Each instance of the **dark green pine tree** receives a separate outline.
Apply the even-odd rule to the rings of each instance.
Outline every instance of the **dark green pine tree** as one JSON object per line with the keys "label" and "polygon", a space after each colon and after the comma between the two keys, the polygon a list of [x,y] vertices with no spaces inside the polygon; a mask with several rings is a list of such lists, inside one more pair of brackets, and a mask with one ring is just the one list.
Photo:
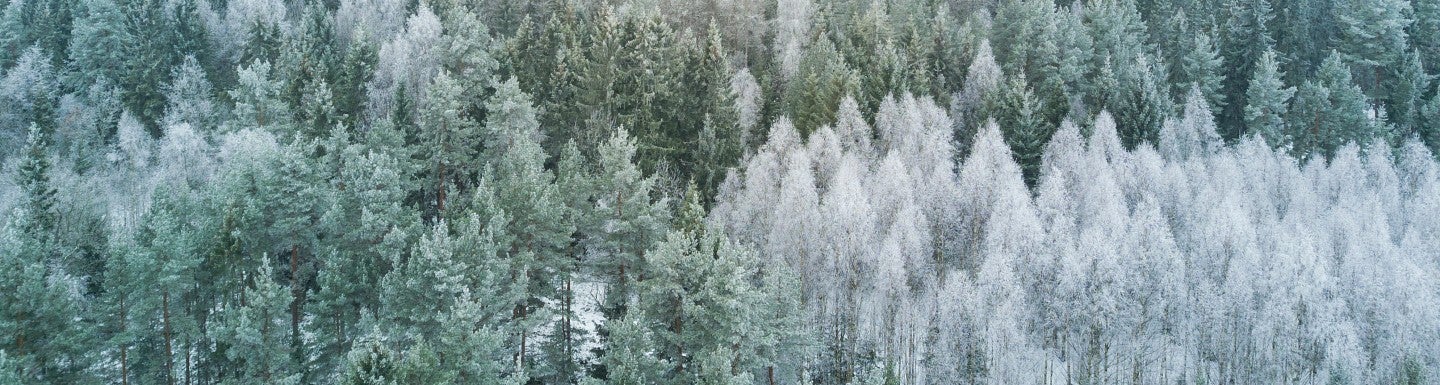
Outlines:
{"label": "dark green pine tree", "polygon": [[[137,40],[126,27],[127,23],[126,15],[114,0],[85,0],[79,8],[71,41],[68,50],[70,60],[69,64],[71,77],[66,83],[75,88],[85,87],[101,79],[115,81],[131,75],[124,64],[129,62],[134,53],[127,48]],[[164,69],[168,70],[169,65],[162,63],[153,63]]]}
{"label": "dark green pine tree", "polygon": [[126,91],[121,95],[127,109],[149,127],[153,127],[151,134],[158,137],[163,127],[158,126],[165,113],[164,85],[171,83],[172,68],[180,64],[187,54],[204,57],[204,46],[198,46],[194,41],[206,39],[203,34],[186,36],[181,34],[203,32],[203,26],[193,25],[200,16],[195,13],[195,6],[192,1],[170,3],[158,0],[140,0],[127,3],[123,14],[127,40],[121,43],[123,62],[107,62],[102,65],[115,68],[116,63],[122,63],[121,72],[112,79]]}
{"label": "dark green pine tree", "polygon": [[1315,81],[1308,81],[1299,87],[1288,117],[1290,136],[1296,145],[1292,148],[1296,155],[1303,157],[1322,156],[1328,158],[1333,155],[1335,150],[1349,142],[1354,142],[1364,147],[1373,139],[1386,140],[1379,131],[1378,125],[1369,115],[1370,107],[1362,91],[1352,80],[1349,67],[1343,62],[1340,54],[1332,52],[1317,72]]}
{"label": "dark green pine tree", "polygon": [[604,309],[607,319],[618,319],[625,314],[634,280],[643,272],[645,250],[663,237],[669,222],[668,201],[658,197],[657,180],[654,176],[646,176],[634,161],[636,152],[636,142],[621,128],[612,138],[599,149],[598,165],[592,184],[592,202],[582,215],[583,221],[579,227],[585,247],[601,256],[593,262],[595,271],[607,285]]}
{"label": "dark green pine tree", "polygon": [[1339,36],[1335,49],[1342,55],[1353,72],[1357,84],[1374,100],[1391,102],[1395,86],[1406,81],[1396,79],[1403,68],[1409,46],[1406,28],[1410,25],[1411,3],[1405,0],[1336,0],[1333,11],[1337,22],[1336,28]]}
{"label": "dark green pine tree", "polygon": [[377,329],[359,338],[352,349],[345,354],[343,366],[337,371],[336,384],[341,385],[393,385],[400,371],[399,367],[400,356],[388,346],[384,335]]}
{"label": "dark green pine tree", "polygon": [[533,375],[549,374],[563,379],[574,373],[560,373],[558,368],[572,367],[571,358],[551,357],[538,363],[537,339],[530,334],[533,330],[551,322],[553,310],[544,305],[558,299],[566,282],[562,280],[565,270],[569,268],[568,251],[575,230],[574,219],[555,180],[554,173],[544,167],[548,157],[541,148],[540,128],[528,95],[520,91],[517,81],[513,79],[494,85],[497,91],[487,103],[486,140],[486,157],[490,162],[477,188],[472,206],[477,215],[503,227],[496,232],[507,235],[495,239],[502,255],[508,256],[512,269],[507,276],[515,278],[522,291],[513,308],[518,336],[518,353],[525,371]]}
{"label": "dark green pine tree", "polygon": [[800,60],[798,74],[785,85],[782,103],[803,138],[822,125],[833,123],[840,99],[857,91],[858,75],[849,68],[827,34],[822,34],[820,38],[812,43]]}
{"label": "dark green pine tree", "polygon": [[362,38],[352,39],[349,46],[345,48],[343,57],[334,70],[334,81],[331,85],[333,96],[333,104],[336,110],[344,116],[343,123],[348,127],[354,128],[359,127],[363,117],[366,98],[366,84],[371,81],[378,59],[378,53],[375,45]]}
{"label": "dark green pine tree", "polygon": [[300,18],[299,31],[282,38],[274,71],[274,75],[281,84],[279,97],[294,115],[297,131],[303,138],[312,139],[326,137],[335,123],[342,121],[341,112],[336,110],[330,81],[334,68],[340,57],[335,51],[336,40],[331,23],[332,19],[317,1],[306,6]]}
{"label": "dark green pine tree", "polygon": [[22,151],[22,158],[16,172],[17,184],[24,192],[24,200],[21,204],[27,219],[22,224],[21,231],[32,236],[39,242],[47,245],[54,242],[59,219],[56,204],[57,189],[51,185],[50,174],[50,134],[32,123],[30,127],[27,142]]}
{"label": "dark green pine tree", "polygon": [[592,149],[610,136],[619,119],[616,115],[618,106],[616,87],[622,70],[620,63],[624,42],[619,17],[607,2],[597,10],[584,25],[577,25],[581,42],[575,49],[567,51],[560,62],[564,68],[551,76],[556,83],[557,92],[574,90],[570,95],[558,94],[551,98],[551,103],[569,105],[573,108],[563,109],[560,128],[569,128],[584,149]]}
{"label": "dark green pine tree", "polygon": [[1440,73],[1440,0],[1417,0],[1412,2],[1414,21],[1408,29],[1409,40],[1413,48],[1418,51],[1425,66],[1426,73]]}
{"label": "dark green pine tree", "polygon": [[1277,0],[1274,10],[1276,17],[1273,31],[1282,72],[1287,74],[1286,83],[1299,84],[1319,66],[1334,46],[1337,38],[1335,14],[1332,10],[1335,2],[1326,0]]}
{"label": "dark green pine tree", "polygon": [[67,61],[66,55],[73,33],[72,24],[78,2],[66,0],[31,0],[16,3],[15,6],[4,6],[0,14],[0,68],[9,68],[16,63],[29,47],[37,47],[47,53],[46,62],[57,67],[64,65]]}
{"label": "dark green pine tree", "polygon": [[51,261],[53,248],[21,230],[27,218],[21,216],[0,229],[0,278],[0,333],[6,336],[0,343],[0,348],[12,361],[0,377],[13,376],[26,384],[82,384],[99,383],[87,369],[96,358],[93,329],[79,317],[84,313],[85,299],[81,297],[81,280],[71,276]]}
{"label": "dark green pine tree", "polygon": [[1430,147],[1432,152],[1436,152],[1440,147],[1440,95],[1432,95],[1428,100],[1421,108],[1421,114],[1422,118],[1418,127],[1418,136],[1426,145]]}
{"label": "dark green pine tree", "polygon": [[1261,57],[1250,82],[1246,97],[1249,103],[1245,108],[1245,121],[1250,130],[1248,135],[1258,135],[1264,138],[1270,146],[1284,147],[1290,144],[1287,135],[1284,118],[1291,98],[1295,93],[1295,87],[1285,87],[1283,80],[1285,74],[1279,70],[1279,64],[1274,51],[1266,51]]}
{"label": "dark green pine tree", "polygon": [[89,384],[93,379],[87,369],[94,358],[92,340],[95,335],[81,319],[83,303],[81,281],[67,273],[63,264],[66,252],[56,238],[55,189],[50,186],[48,145],[45,134],[32,124],[29,140],[16,176],[25,196],[12,220],[0,227],[0,335],[9,336],[0,341],[0,348],[15,360],[16,373],[26,384]]}
{"label": "dark green pine tree", "polygon": [[1045,145],[1055,129],[1038,114],[1043,108],[1043,104],[1034,94],[1028,86],[1022,74],[1018,76],[1012,76],[987,103],[989,114],[1001,128],[1006,142],[1010,147],[1016,162],[1020,164],[1027,185],[1033,188],[1038,180],[1041,160]]}
{"label": "dark green pine tree", "polygon": [[[718,230],[706,227],[699,195],[693,185],[681,207],[676,226],[661,243],[647,253],[643,279],[636,282],[638,304],[627,320],[642,328],[637,335],[625,336],[638,331],[621,329],[621,337],[611,341],[636,343],[640,346],[651,346],[653,358],[635,357],[631,347],[615,346],[619,372],[626,373],[632,366],[637,377],[676,383],[721,384],[751,381],[775,381],[776,364],[788,363],[801,345],[798,320],[791,317],[770,318],[782,302],[798,296],[798,286],[771,286],[778,282],[793,282],[796,278],[781,267],[763,265],[755,252],[732,243]],[[766,373],[766,380],[751,380],[756,373]],[[649,341],[626,341],[631,336]]]}
{"label": "dark green pine tree", "polygon": [[[352,347],[351,343],[362,333],[360,322],[364,315],[373,315],[379,309],[381,301],[380,280],[391,268],[390,257],[407,253],[408,247],[420,232],[420,216],[413,207],[402,204],[415,180],[412,173],[403,160],[387,147],[373,148],[356,143],[336,151],[342,151],[338,174],[333,180],[334,188],[329,203],[320,219],[321,232],[332,240],[319,250],[318,271],[316,277],[317,289],[307,306],[307,313],[315,316],[319,363],[335,365]],[[379,137],[381,128],[372,128],[371,135]]]}
{"label": "dark green pine tree", "polygon": [[198,269],[202,263],[195,239],[197,233],[186,214],[195,208],[189,205],[184,191],[162,191],[158,192],[151,210],[142,217],[142,224],[135,236],[134,245],[114,271],[124,278],[113,287],[117,296],[118,319],[126,324],[119,334],[134,346],[120,346],[128,352],[126,367],[137,383],[173,384],[181,382],[191,369],[184,357],[188,357],[190,348],[201,342],[199,326],[189,311],[199,283]]}
{"label": "dark green pine tree", "polygon": [[686,124],[694,125],[697,131],[690,137],[684,138],[685,157],[680,161],[690,170],[689,177],[698,182],[704,197],[710,197],[725,176],[726,169],[737,164],[744,150],[734,96],[730,86],[731,71],[729,70],[718,29],[713,24],[701,51],[692,58],[693,67],[699,71],[690,71],[689,89],[692,108],[686,108],[681,115],[689,118]]}
{"label": "dark green pine tree", "polygon": [[1401,68],[1394,70],[1396,77],[1391,83],[1389,96],[1390,100],[1386,103],[1387,111],[1386,115],[1396,127],[1397,131],[1395,136],[1390,139],[1402,140],[1418,133],[1423,120],[1422,107],[1431,89],[1434,76],[1426,73],[1421,55],[1418,51],[1412,51],[1407,57]]}
{"label": "dark green pine tree", "polygon": [[218,348],[210,354],[220,355],[228,361],[217,377],[219,384],[247,385],[276,384],[300,384],[301,372],[293,360],[288,327],[288,309],[291,299],[287,289],[278,282],[272,265],[276,263],[267,255],[254,262],[259,269],[245,272],[246,285],[239,294],[240,301],[229,303],[217,310],[219,318],[207,329]]}
{"label": "dark green pine tree", "polygon": [[424,166],[426,196],[431,197],[433,205],[426,205],[426,218],[443,214],[447,207],[447,197],[461,193],[463,187],[471,183],[474,174],[480,166],[476,156],[481,145],[481,130],[477,121],[465,112],[467,105],[464,96],[466,91],[452,73],[445,71],[437,75],[431,83],[426,100],[421,110],[418,130],[420,143],[419,150]]}
{"label": "dark green pine tree", "polygon": [[1162,82],[1166,77],[1163,67],[1155,64],[1150,58],[1155,56],[1143,54],[1136,57],[1137,62],[1127,65],[1122,73],[1119,92],[1110,103],[1109,108],[1114,114],[1122,143],[1128,148],[1136,148],[1143,142],[1156,143],[1158,132],[1164,120],[1172,114],[1174,102],[1169,95],[1168,88]]}
{"label": "dark green pine tree", "polygon": [[1208,33],[1197,31],[1192,40],[1185,45],[1186,49],[1176,69],[1177,73],[1172,74],[1177,98],[1181,95],[1188,93],[1191,87],[1198,87],[1213,111],[1223,110],[1226,101],[1221,91],[1226,76],[1221,73],[1223,62],[1220,53],[1213,40]]}
{"label": "dark green pine tree", "polygon": [[1226,102],[1217,119],[1220,135],[1227,140],[1234,140],[1249,131],[1244,122],[1244,109],[1248,104],[1246,98],[1250,77],[1244,75],[1255,73],[1254,66],[1262,54],[1274,45],[1274,41],[1269,32],[1269,24],[1274,17],[1269,0],[1228,0],[1223,14],[1217,16],[1224,18],[1220,31],[1221,39],[1220,44],[1222,57],[1224,61],[1223,73],[1232,75],[1226,77],[1221,90],[1225,97]]}

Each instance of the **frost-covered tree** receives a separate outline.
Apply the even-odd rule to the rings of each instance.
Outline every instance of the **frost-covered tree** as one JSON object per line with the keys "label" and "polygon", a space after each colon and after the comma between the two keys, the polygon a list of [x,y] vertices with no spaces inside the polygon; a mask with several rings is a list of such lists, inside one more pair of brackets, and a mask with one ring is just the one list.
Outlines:
{"label": "frost-covered tree", "polygon": [[789,80],[797,76],[799,72],[801,58],[805,55],[804,50],[810,42],[810,33],[812,18],[814,12],[813,5],[809,0],[787,0],[778,6],[778,12],[774,21],[775,40],[773,49],[780,65],[782,78]]}
{"label": "frost-covered tree", "polygon": [[[8,144],[7,148],[18,149],[25,141],[32,123],[49,132],[54,132],[57,104],[57,97],[60,91],[55,72],[46,54],[37,47],[32,47],[23,51],[14,66],[5,70],[3,79],[0,79],[0,96],[5,102],[0,109],[0,142]],[[7,156],[16,155],[13,151],[4,151],[3,155]]]}
{"label": "frost-covered tree", "polygon": [[404,31],[395,34],[392,39],[383,43],[379,49],[374,78],[366,85],[369,98],[367,110],[372,119],[395,113],[409,113],[405,111],[394,111],[401,102],[397,98],[413,101],[421,100],[428,92],[428,85],[439,75],[440,67],[443,28],[440,20],[427,4],[421,4],[406,21]]}

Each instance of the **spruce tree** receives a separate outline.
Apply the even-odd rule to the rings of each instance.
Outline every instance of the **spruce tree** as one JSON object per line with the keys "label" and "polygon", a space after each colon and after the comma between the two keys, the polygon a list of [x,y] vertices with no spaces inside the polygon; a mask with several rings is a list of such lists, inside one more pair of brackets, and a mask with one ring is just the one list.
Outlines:
{"label": "spruce tree", "polygon": [[843,97],[852,93],[857,87],[857,76],[844,61],[827,35],[824,35],[806,51],[804,58],[799,62],[799,70],[795,77],[786,84],[783,97],[783,104],[803,137],[820,126],[832,122],[839,102]]}
{"label": "spruce tree", "polygon": [[1319,155],[1328,158],[1339,148],[1349,142],[1366,147],[1372,139],[1387,140],[1380,131],[1377,124],[1370,116],[1369,104],[1360,88],[1352,81],[1349,68],[1343,61],[1340,54],[1334,52],[1326,59],[1317,73],[1315,81],[1308,81],[1298,88],[1294,103],[1291,108],[1289,125],[1292,138],[1296,144],[1293,150],[1299,156]]}
{"label": "spruce tree", "polygon": [[1041,155],[1054,129],[1038,115],[1043,107],[1026,83],[1023,76],[1013,76],[988,103],[990,114],[1002,128],[1006,142],[1013,150],[1015,161],[1021,166],[1027,185],[1034,187],[1039,176]]}
{"label": "spruce tree", "polygon": [[40,129],[38,125],[32,123],[26,144],[22,151],[24,157],[17,168],[16,183],[24,191],[24,200],[21,206],[27,219],[20,230],[32,237],[42,244],[49,245],[55,240],[59,217],[56,206],[56,195],[58,191],[52,186],[50,172],[51,167],[49,141],[50,134]]}
{"label": "spruce tree", "polygon": [[1410,15],[1412,11],[1410,1],[1394,0],[1341,0],[1335,2],[1333,11],[1336,17],[1339,39],[1335,47],[1357,76],[1357,84],[1373,99],[1387,100],[1392,90],[1391,82],[1398,82],[1394,78],[1402,70],[1409,44],[1406,29],[1411,23]]}
{"label": "spruce tree", "polygon": [[76,19],[72,39],[68,48],[70,63],[75,77],[68,82],[76,87],[87,85],[103,78],[115,81],[130,75],[123,63],[128,63],[133,53],[125,49],[136,40],[126,27],[126,15],[114,0],[87,0],[82,3],[81,11]]}
{"label": "spruce tree", "polygon": [[1274,18],[1269,0],[1228,0],[1225,5],[1221,30],[1221,40],[1219,45],[1224,62],[1223,73],[1229,74],[1223,83],[1222,92],[1225,96],[1226,102],[1218,120],[1222,136],[1227,140],[1234,140],[1249,131],[1244,122],[1244,107],[1250,104],[1246,99],[1250,77],[1245,75],[1255,73],[1254,66],[1262,54],[1273,46],[1274,41],[1270,34],[1270,22]]}
{"label": "spruce tree", "polygon": [[1397,77],[1392,81],[1390,88],[1389,99],[1386,104],[1386,115],[1398,130],[1394,139],[1399,139],[1413,135],[1418,131],[1423,118],[1421,108],[1425,101],[1425,95],[1430,92],[1434,75],[1426,74],[1420,53],[1413,50],[1406,58],[1401,68],[1394,71]]}
{"label": "spruce tree", "polygon": [[1192,86],[1199,88],[1212,110],[1222,110],[1226,104],[1224,96],[1221,92],[1221,88],[1226,75],[1221,73],[1223,62],[1218,49],[1209,34],[1202,32],[1197,32],[1194,37],[1193,42],[1187,45],[1188,50],[1181,59],[1178,72],[1172,77],[1180,81],[1172,85],[1185,90],[1180,92],[1188,93]]}
{"label": "spruce tree", "polygon": [[1440,73],[1440,1],[1432,0],[1417,0],[1412,3],[1413,9],[1414,22],[1408,29],[1409,40],[1415,50],[1419,53],[1421,61],[1425,64],[1425,72],[1430,73]]}
{"label": "spruce tree", "polygon": [[1256,70],[1249,83],[1245,120],[1250,134],[1263,137],[1269,145],[1283,147],[1289,144],[1286,134],[1284,117],[1290,99],[1295,93],[1295,87],[1286,87],[1283,81],[1285,74],[1279,70],[1275,51],[1266,51],[1261,57],[1256,65]]}

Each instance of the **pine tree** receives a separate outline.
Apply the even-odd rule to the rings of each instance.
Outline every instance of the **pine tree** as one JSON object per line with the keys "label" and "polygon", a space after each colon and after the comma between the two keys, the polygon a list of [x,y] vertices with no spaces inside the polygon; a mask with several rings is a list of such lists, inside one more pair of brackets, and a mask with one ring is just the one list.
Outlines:
{"label": "pine tree", "polygon": [[359,127],[361,120],[364,116],[365,98],[365,85],[371,81],[377,64],[378,54],[374,45],[362,39],[352,40],[345,50],[344,56],[336,66],[336,73],[333,85],[335,109],[346,116],[345,123],[347,127]]}
{"label": "pine tree", "polygon": [[1418,135],[1423,142],[1430,147],[1432,152],[1436,152],[1436,149],[1440,149],[1440,96],[1432,96],[1421,109],[1422,123],[1418,128]]}
{"label": "pine tree", "polygon": [[447,197],[451,194],[461,194],[461,186],[467,185],[479,166],[476,156],[481,143],[479,123],[465,113],[467,106],[460,83],[448,72],[442,72],[436,76],[429,86],[420,115],[420,150],[424,159],[429,193],[434,199],[434,206],[429,206],[425,211],[428,216],[445,213]]}
{"label": "pine tree", "polygon": [[[553,173],[545,168],[547,157],[542,149],[538,123],[528,96],[519,90],[517,82],[512,80],[496,86],[497,92],[488,103],[487,130],[489,134],[486,140],[491,161],[477,188],[472,208],[483,217],[505,218],[498,224],[506,237],[497,239],[501,252],[508,256],[513,269],[508,275],[521,282],[522,292],[513,309],[519,334],[518,351],[525,372],[533,374],[531,356],[536,353],[529,333],[540,325],[550,323],[544,301],[556,300],[564,290],[565,281],[555,273],[567,274],[571,267],[567,260],[572,235],[575,231],[574,218]],[[556,358],[549,363],[555,366],[569,366],[570,358]]]}
{"label": "pine tree", "polygon": [[209,330],[218,347],[214,353],[228,359],[232,366],[224,367],[219,384],[296,384],[301,380],[300,371],[292,360],[284,318],[290,301],[285,289],[277,282],[269,255],[261,257],[257,270],[246,272],[247,285],[240,296],[242,300],[219,310],[219,318]]}
{"label": "pine tree", "polygon": [[1410,16],[1412,10],[1410,1],[1384,0],[1342,0],[1335,3],[1333,11],[1336,19],[1339,38],[1335,47],[1358,77],[1358,84],[1371,99],[1387,100],[1393,91],[1391,83],[1404,80],[1392,80],[1403,67],[1408,46],[1406,29],[1412,22]]}
{"label": "pine tree", "polygon": [[787,82],[784,92],[783,103],[803,138],[822,125],[833,122],[839,101],[845,96],[853,93],[857,86],[857,75],[849,68],[828,37],[823,34],[821,39],[813,44],[806,52],[803,59],[799,63],[799,68],[794,78]]}
{"label": "pine tree", "polygon": [[1213,110],[1222,110],[1226,104],[1224,96],[1220,91],[1226,76],[1221,72],[1223,63],[1220,53],[1209,34],[1201,32],[1194,35],[1193,43],[1188,45],[1189,51],[1185,52],[1174,78],[1180,80],[1173,85],[1184,90],[1179,92],[1188,93],[1192,85],[1198,87],[1203,94]]}
{"label": "pine tree", "polygon": [[81,16],[76,19],[72,39],[68,48],[70,63],[76,77],[68,82],[77,87],[90,84],[102,78],[114,81],[129,75],[123,63],[129,62],[130,56],[126,49],[134,40],[126,26],[126,15],[113,0],[88,0],[83,3]]}
{"label": "pine tree", "polygon": [[1012,148],[1015,161],[1020,164],[1028,186],[1034,187],[1039,177],[1041,155],[1054,129],[1038,115],[1043,107],[1026,83],[1023,76],[1013,76],[988,104],[989,113],[1003,129],[1006,143]]}
{"label": "pine tree", "polygon": [[344,365],[338,372],[336,383],[340,385],[391,385],[395,383],[397,375],[399,357],[386,343],[382,334],[377,329],[362,337],[356,342],[353,349],[349,350],[345,357]]}
{"label": "pine tree", "polygon": [[1296,144],[1293,150],[1297,156],[1307,157],[1317,155],[1329,158],[1344,144],[1353,143],[1364,146],[1376,139],[1385,140],[1376,123],[1370,116],[1369,104],[1361,89],[1352,81],[1349,68],[1343,61],[1340,54],[1333,52],[1325,61],[1317,73],[1315,81],[1308,81],[1298,89],[1289,115],[1291,135]]}
{"label": "pine tree", "polygon": [[1382,136],[1389,133],[1382,132],[1372,117],[1371,105],[1360,87],[1351,79],[1351,68],[1341,60],[1341,56],[1332,53],[1316,74],[1317,79],[1330,90],[1333,109],[1331,111],[1336,132],[1341,134],[1337,147],[1351,141],[1364,147],[1376,140],[1387,144],[1387,138]]}
{"label": "pine tree", "polygon": [[21,207],[0,229],[0,332],[7,336],[0,344],[0,350],[11,357],[12,362],[0,376],[16,376],[25,383],[46,384],[88,383],[95,380],[87,370],[94,359],[93,334],[80,316],[85,304],[80,280],[68,274],[55,262],[60,250],[44,235],[31,232],[36,228],[28,223],[34,219]]}
{"label": "pine tree", "polygon": [[605,303],[608,318],[615,319],[624,314],[633,281],[643,272],[645,251],[662,238],[669,219],[666,199],[657,196],[655,177],[646,177],[634,162],[637,143],[621,128],[599,151],[598,166],[593,186],[593,204],[582,217],[586,219],[580,229],[585,238],[586,247],[599,257],[594,262],[598,272],[607,284]]}
{"label": "pine tree", "polygon": [[1256,70],[1250,81],[1246,99],[1249,104],[1245,108],[1246,126],[1251,134],[1264,138],[1268,144],[1277,147],[1284,147],[1289,144],[1286,133],[1284,117],[1289,101],[1295,94],[1295,87],[1285,87],[1283,81],[1285,74],[1279,70],[1275,51],[1266,51],[1261,57],[1256,65]]}
{"label": "pine tree", "polygon": [[20,230],[36,239],[43,244],[48,245],[55,240],[58,223],[58,213],[55,206],[57,190],[51,185],[50,168],[49,134],[41,130],[38,125],[31,124],[26,145],[22,151],[24,157],[17,169],[16,182],[24,192],[24,200],[21,206],[27,218]]}
{"label": "pine tree", "polygon": [[1396,127],[1398,131],[1395,139],[1412,135],[1418,132],[1422,117],[1421,110],[1425,95],[1431,88],[1431,84],[1434,76],[1426,73],[1422,61],[1421,56],[1418,51],[1412,51],[1406,58],[1402,68],[1395,70],[1396,76],[1390,87],[1389,100],[1386,104],[1386,115]]}
{"label": "pine tree", "polygon": [[360,144],[341,148],[343,160],[329,204],[319,221],[323,234],[336,237],[333,245],[319,250],[318,272],[315,278],[318,288],[307,307],[307,313],[315,315],[316,331],[321,337],[318,354],[337,361],[352,348],[351,341],[357,338],[362,317],[379,310],[381,302],[381,278],[391,270],[391,256],[404,255],[419,230],[420,217],[414,208],[402,204],[414,179],[401,160],[383,149],[366,151]]}
{"label": "pine tree", "polygon": [[1111,101],[1109,109],[1114,112],[1123,143],[1128,148],[1135,148],[1145,142],[1154,143],[1160,126],[1173,109],[1173,102],[1161,81],[1166,78],[1163,68],[1150,60],[1151,56],[1142,54],[1136,57],[1137,63],[1127,66],[1125,72],[1120,75],[1120,91]]}
{"label": "pine tree", "polygon": [[[143,0],[121,4],[126,8],[120,15],[125,36],[111,36],[126,39],[118,42],[120,46],[113,48],[121,51],[114,57],[125,60],[120,62],[103,62],[103,66],[119,67],[119,72],[111,79],[125,90],[121,98],[126,106],[143,122],[152,128],[162,121],[165,112],[164,87],[171,82],[171,68],[179,64],[185,55],[204,55],[203,45],[194,42],[204,38],[203,34],[180,36],[182,32],[202,32],[204,27],[184,24],[188,21],[192,23],[201,16],[195,13],[185,14],[187,10],[193,11],[195,7],[191,1],[173,2],[154,0]],[[188,27],[200,27],[200,30],[183,31]],[[151,132],[159,134],[163,126]]]}
{"label": "pine tree", "polygon": [[740,124],[737,94],[731,82],[732,77],[722,45],[722,37],[717,27],[712,23],[708,36],[701,50],[693,54],[692,63],[702,70],[692,72],[690,80],[694,109],[680,116],[698,116],[700,120],[691,120],[684,124],[695,125],[698,129],[692,138],[679,138],[684,142],[696,143],[683,153],[680,162],[689,166],[692,177],[699,185],[705,196],[713,196],[716,188],[724,177],[725,170],[738,162],[744,150],[744,131]]}
{"label": "pine tree", "polygon": [[1419,54],[1421,60],[1425,65],[1425,73],[1440,73],[1440,1],[1430,0],[1417,0],[1412,3],[1414,22],[1408,29],[1411,45]]}
{"label": "pine tree", "polygon": [[1273,16],[1269,0],[1230,0],[1226,3],[1220,43],[1224,64],[1224,73],[1232,75],[1226,77],[1222,89],[1226,102],[1218,120],[1222,136],[1227,140],[1235,140],[1250,130],[1244,124],[1244,108],[1249,104],[1246,98],[1250,77],[1244,75],[1255,73],[1254,66],[1265,51],[1270,50],[1274,43],[1269,31]]}

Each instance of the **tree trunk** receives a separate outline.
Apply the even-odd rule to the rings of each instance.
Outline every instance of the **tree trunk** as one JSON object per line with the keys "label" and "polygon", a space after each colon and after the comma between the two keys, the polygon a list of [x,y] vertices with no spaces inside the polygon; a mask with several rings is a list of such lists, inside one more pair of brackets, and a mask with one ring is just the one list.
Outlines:
{"label": "tree trunk", "polygon": [[573,298],[572,277],[567,274],[565,278],[564,317],[563,332],[564,339],[563,344],[565,355],[564,367],[562,371],[568,381],[573,378],[571,363],[574,356],[572,348],[572,329],[571,318],[573,302]]}
{"label": "tree trunk", "polygon": [[292,245],[290,260],[291,289],[293,298],[290,308],[291,316],[291,329],[292,345],[295,349],[299,348],[301,343],[299,325],[301,317],[300,310],[300,305],[304,288],[300,281],[298,274],[298,245]]}
{"label": "tree trunk", "polygon": [[[126,343],[120,343],[120,360],[122,379],[122,385],[128,385],[128,349]],[[127,326],[126,319],[126,314],[127,312],[126,303],[122,297],[119,304],[120,306],[118,320],[120,334],[124,334]]]}
{"label": "tree trunk", "polygon": [[162,315],[163,321],[166,357],[164,366],[166,370],[165,378],[167,384],[173,385],[173,353],[172,330],[170,318],[169,303],[169,295],[168,290],[162,292]]}
{"label": "tree trunk", "polygon": [[442,160],[442,162],[438,164],[437,177],[437,216],[445,210],[445,201],[446,197],[445,184],[445,166]]}

